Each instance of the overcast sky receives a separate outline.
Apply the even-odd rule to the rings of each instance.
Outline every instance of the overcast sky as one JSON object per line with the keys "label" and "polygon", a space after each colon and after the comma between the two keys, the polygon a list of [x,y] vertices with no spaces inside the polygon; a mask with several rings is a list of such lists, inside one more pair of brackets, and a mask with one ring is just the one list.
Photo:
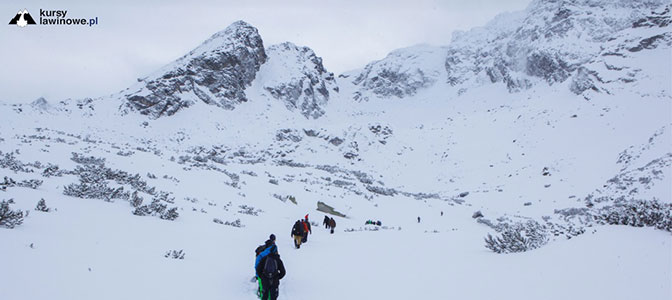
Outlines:
{"label": "overcast sky", "polygon": [[41,10],[68,10],[67,17],[86,18],[98,17],[99,25],[91,27],[67,26],[31,26],[20,28],[14,25],[0,25],[0,102],[27,102],[42,96],[53,102],[68,98],[97,97],[117,92],[133,84],[139,78],[185,54],[213,34],[237,20],[243,20],[258,28],[265,46],[288,41],[311,48],[321,57],[326,68],[337,74],[363,66],[370,61],[380,59],[392,50],[421,43],[444,45],[449,43],[452,32],[483,25],[499,13],[524,9],[531,0],[412,0],[408,1],[388,0],[336,0],[332,1],[314,0],[299,1],[287,0],[151,1],[119,0],[98,4],[93,1],[1,1],[0,6],[0,21],[9,22],[19,10],[26,8],[38,23]]}

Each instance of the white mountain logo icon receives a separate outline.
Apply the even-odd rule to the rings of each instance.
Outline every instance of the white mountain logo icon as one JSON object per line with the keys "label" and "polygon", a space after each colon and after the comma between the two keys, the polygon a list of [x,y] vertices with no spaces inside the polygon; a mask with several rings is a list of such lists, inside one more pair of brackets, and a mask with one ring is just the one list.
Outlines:
{"label": "white mountain logo icon", "polygon": [[36,23],[32,17],[26,9],[19,11],[14,18],[10,20],[9,25],[16,25],[20,27],[24,27],[28,25],[32,25],[36,24]]}

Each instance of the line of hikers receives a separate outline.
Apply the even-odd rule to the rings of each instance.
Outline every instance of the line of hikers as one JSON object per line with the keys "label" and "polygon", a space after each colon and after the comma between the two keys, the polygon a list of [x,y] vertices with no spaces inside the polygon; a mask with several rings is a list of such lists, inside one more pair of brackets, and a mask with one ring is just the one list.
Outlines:
{"label": "line of hikers", "polygon": [[[277,300],[279,292],[279,280],[283,278],[286,274],[286,270],[278,252],[277,246],[275,243],[276,238],[274,234],[271,234],[266,242],[255,249],[255,276],[256,280],[258,284],[257,295],[261,300]],[[301,244],[307,242],[308,233],[312,234],[311,226],[307,215],[302,219],[296,221],[292,228],[291,234],[296,248],[299,249]],[[330,233],[333,234],[336,224],[334,219],[326,216],[323,223],[327,229],[331,229]]]}

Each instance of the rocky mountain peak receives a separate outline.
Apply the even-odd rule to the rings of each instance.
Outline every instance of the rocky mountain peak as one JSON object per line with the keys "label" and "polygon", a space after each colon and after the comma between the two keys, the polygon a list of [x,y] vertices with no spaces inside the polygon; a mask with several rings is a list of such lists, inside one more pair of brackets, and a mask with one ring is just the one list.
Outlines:
{"label": "rocky mountain peak", "polygon": [[262,40],[256,28],[242,21],[237,21],[211,37],[186,55],[149,76],[141,80],[138,88],[125,95],[126,107],[155,118],[174,114],[182,109],[201,101],[207,104],[214,105],[230,110],[234,109],[238,104],[248,101],[244,90],[254,79],[260,67],[267,60]]}

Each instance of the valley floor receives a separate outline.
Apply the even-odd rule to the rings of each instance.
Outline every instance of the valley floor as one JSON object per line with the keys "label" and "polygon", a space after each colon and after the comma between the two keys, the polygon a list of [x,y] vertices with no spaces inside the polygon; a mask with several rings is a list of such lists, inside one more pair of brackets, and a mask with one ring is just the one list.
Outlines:
{"label": "valley floor", "polygon": [[[525,253],[502,255],[493,253],[483,247],[484,225],[453,220],[450,213],[418,223],[411,219],[399,229],[345,232],[345,228],[357,230],[362,227],[352,220],[343,220],[333,236],[323,227],[315,226],[307,244],[295,250],[289,235],[293,220],[285,217],[258,217],[255,222],[242,229],[215,224],[204,218],[182,218],[172,222],[128,214],[128,207],[99,201],[65,197],[52,203],[59,211],[47,213],[32,211],[24,224],[12,230],[0,229],[0,252],[3,258],[0,287],[4,299],[255,299],[256,283],[249,282],[253,272],[254,248],[274,232],[278,237],[278,246],[288,274],[281,282],[280,299],[583,299],[669,299],[672,293],[672,239],[667,232],[652,229],[617,226],[592,227],[584,234],[568,240],[561,240]],[[164,259],[163,254],[170,249],[185,250],[185,260]],[[430,227],[445,229],[437,233],[427,231]],[[322,214],[310,213],[312,217],[321,220]]]}

